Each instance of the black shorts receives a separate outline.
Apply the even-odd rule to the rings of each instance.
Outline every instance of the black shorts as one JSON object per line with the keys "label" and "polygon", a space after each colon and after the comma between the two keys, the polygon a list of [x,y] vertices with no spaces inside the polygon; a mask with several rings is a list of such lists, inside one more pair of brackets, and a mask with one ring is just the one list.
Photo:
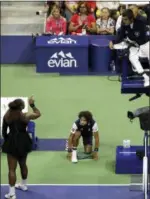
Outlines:
{"label": "black shorts", "polygon": [[86,146],[87,145],[91,145],[92,147],[93,143],[93,136],[89,136],[91,137],[82,137],[83,141],[83,145]]}

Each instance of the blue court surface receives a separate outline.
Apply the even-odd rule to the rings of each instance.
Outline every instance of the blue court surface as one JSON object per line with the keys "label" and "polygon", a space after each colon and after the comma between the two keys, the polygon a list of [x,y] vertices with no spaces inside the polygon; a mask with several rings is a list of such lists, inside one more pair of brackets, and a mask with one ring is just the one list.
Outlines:
{"label": "blue court surface", "polygon": [[[138,192],[130,191],[130,187],[127,185],[77,185],[29,185],[29,190],[26,192],[24,192],[17,190],[17,198],[20,199],[144,199],[144,195],[140,191]],[[1,188],[1,199],[3,199],[8,190],[8,186],[6,185],[2,185]]]}

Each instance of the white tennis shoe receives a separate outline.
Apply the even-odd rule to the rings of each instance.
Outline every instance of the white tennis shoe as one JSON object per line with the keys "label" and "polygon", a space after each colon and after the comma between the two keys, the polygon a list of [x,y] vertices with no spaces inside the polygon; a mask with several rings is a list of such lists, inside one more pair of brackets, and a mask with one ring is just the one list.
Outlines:
{"label": "white tennis shoe", "polygon": [[144,87],[149,87],[150,85],[150,78],[147,76],[145,76],[144,79]]}
{"label": "white tennis shoe", "polygon": [[72,163],[77,163],[78,161],[78,159],[74,157],[73,159],[72,157]]}
{"label": "white tennis shoe", "polygon": [[5,195],[5,198],[8,199],[16,199],[16,195],[14,195],[16,194],[12,195],[9,193]]}
{"label": "white tennis shoe", "polygon": [[72,162],[73,163],[77,163],[78,162],[77,155],[77,150],[73,150],[72,155],[72,160],[71,158]]}
{"label": "white tennis shoe", "polygon": [[23,185],[19,183],[20,184],[16,184],[15,187],[15,188],[23,191],[27,191],[28,189],[26,185]]}

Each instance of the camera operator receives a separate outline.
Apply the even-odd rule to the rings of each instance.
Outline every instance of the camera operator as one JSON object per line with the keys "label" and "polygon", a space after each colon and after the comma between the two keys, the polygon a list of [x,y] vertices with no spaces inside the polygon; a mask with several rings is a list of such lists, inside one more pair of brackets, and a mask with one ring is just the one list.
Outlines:
{"label": "camera operator", "polygon": [[139,74],[143,76],[144,80],[144,87],[148,87],[150,85],[150,81],[149,76],[145,73],[143,68],[139,60],[140,56],[142,58],[148,58],[149,61],[149,53],[150,43],[146,34],[147,30],[146,24],[141,21],[142,20],[136,19],[135,20],[132,10],[128,9],[124,11],[122,17],[122,24],[117,36],[117,39],[115,43],[111,42],[110,41],[110,45],[109,45],[111,49],[121,49],[119,50],[128,49],[129,51],[129,59],[135,71]]}

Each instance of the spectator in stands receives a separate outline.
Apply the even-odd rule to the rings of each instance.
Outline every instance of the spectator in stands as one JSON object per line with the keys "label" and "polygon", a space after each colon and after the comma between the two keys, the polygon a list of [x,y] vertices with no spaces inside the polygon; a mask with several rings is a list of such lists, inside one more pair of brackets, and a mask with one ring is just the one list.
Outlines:
{"label": "spectator in stands", "polygon": [[131,5],[130,4],[129,9],[131,9],[133,13],[135,18],[139,20],[141,20],[146,23],[147,19],[146,13],[145,15],[143,10],[143,12],[142,12],[137,5],[133,4],[134,5]]}
{"label": "spectator in stands", "polygon": [[96,5],[97,9],[101,10],[102,9],[107,7],[108,8],[111,10],[113,9],[117,9],[118,8],[120,4],[119,0],[110,1],[106,0],[101,0],[103,1],[96,1]]}
{"label": "spectator in stands", "polygon": [[96,2],[94,1],[87,1],[87,5],[89,12],[95,15],[96,7]]}
{"label": "spectator in stands", "polygon": [[89,12],[87,4],[84,2],[80,2],[78,6],[78,13],[72,16],[71,21],[69,27],[69,32],[72,34],[80,34],[84,35],[89,34],[96,33],[96,22],[94,16]]}
{"label": "spectator in stands", "polygon": [[65,3],[65,14],[67,21],[71,21],[70,20],[73,14],[74,15],[76,13],[78,6],[78,1],[76,1],[66,0]]}
{"label": "spectator in stands", "polygon": [[60,12],[60,8],[55,6],[55,8],[54,6],[51,12],[51,15],[47,18],[46,25],[46,32],[47,34],[58,35],[64,35],[66,34],[67,24],[67,23],[65,18],[61,16]]}
{"label": "spectator in stands", "polygon": [[[145,24],[147,20],[147,18],[146,13],[145,15],[143,10],[143,12],[141,11],[140,11],[139,7],[135,4],[132,5],[131,6],[130,4],[129,9],[131,9],[134,15],[135,19],[142,20]],[[122,20],[122,14],[125,10],[125,7],[121,6],[120,7],[120,11],[121,15],[118,19],[116,25],[116,31],[118,31],[121,26]]]}
{"label": "spectator in stands", "polygon": [[120,15],[119,11],[115,9],[116,10],[112,10],[111,13],[110,17],[116,22],[117,20]]}
{"label": "spectator in stands", "polygon": [[96,23],[97,29],[97,34],[101,34],[103,35],[110,34],[114,34],[115,25],[115,21],[111,18],[110,17],[110,10],[107,8],[103,8],[102,11],[101,18],[97,19]]}
{"label": "spectator in stands", "polygon": [[117,33],[120,28],[122,23],[122,15],[125,10],[126,10],[126,6],[124,5],[120,5],[118,9],[118,10],[120,14],[120,15],[117,20],[116,25],[116,31]]}
{"label": "spectator in stands", "polygon": [[64,16],[64,3],[61,1],[48,1],[47,3],[48,7],[47,12],[47,16],[49,16],[50,15],[53,8],[55,6],[59,7],[61,11],[61,15]]}
{"label": "spectator in stands", "polygon": [[147,16],[147,25],[150,26],[150,4],[146,5],[143,7],[143,9],[145,12]]}

